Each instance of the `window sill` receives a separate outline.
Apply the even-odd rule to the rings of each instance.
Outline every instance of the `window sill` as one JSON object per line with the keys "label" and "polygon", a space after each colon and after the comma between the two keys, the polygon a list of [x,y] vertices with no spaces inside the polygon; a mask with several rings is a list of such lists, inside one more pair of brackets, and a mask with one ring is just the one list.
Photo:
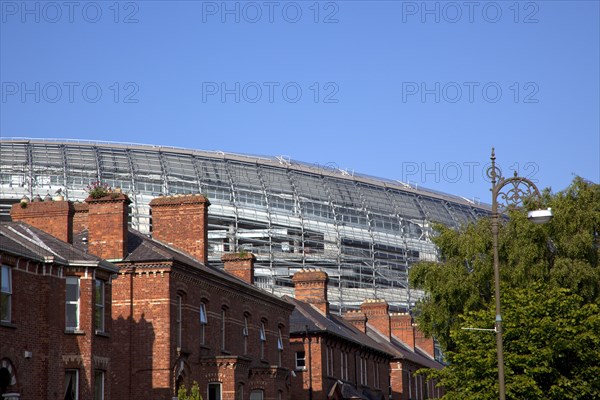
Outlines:
{"label": "window sill", "polygon": [[304,372],[302,371],[307,371],[307,368],[305,367],[297,367],[296,366],[295,371],[299,371]]}
{"label": "window sill", "polygon": [[211,349],[211,347],[205,344],[200,344],[200,349],[204,349],[209,350]]}
{"label": "window sill", "polygon": [[6,321],[2,321],[1,323],[0,321],[0,326],[13,329],[16,329],[17,327],[16,325],[10,322]]}
{"label": "window sill", "polygon": [[95,335],[101,337],[110,338],[110,334],[106,332],[102,331],[95,330]]}
{"label": "window sill", "polygon": [[64,333],[66,334],[75,335],[85,335],[85,331],[77,329],[65,329]]}
{"label": "window sill", "polygon": [[221,349],[221,354],[226,355],[231,355],[231,352],[223,349]]}

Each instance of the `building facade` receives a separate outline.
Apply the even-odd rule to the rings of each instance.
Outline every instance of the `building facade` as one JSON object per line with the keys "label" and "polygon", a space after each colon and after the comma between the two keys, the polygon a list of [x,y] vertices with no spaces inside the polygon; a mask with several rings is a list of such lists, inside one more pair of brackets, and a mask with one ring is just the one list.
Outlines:
{"label": "building facade", "polygon": [[[0,258],[1,274],[0,283],[2,295],[0,299],[0,399],[78,399],[87,400],[111,397],[110,375],[119,362],[111,353],[111,340],[109,334],[113,329],[111,315],[111,297],[112,277],[118,270],[114,265],[74,247],[29,224],[18,222],[2,222],[0,226]],[[35,211],[40,215],[51,213],[60,213],[55,204],[44,204]]]}
{"label": "building facade", "polygon": [[389,379],[389,366],[393,355],[353,324],[330,312],[326,289],[328,277],[325,272],[312,268],[299,271],[293,277],[295,288],[295,298],[285,297],[295,307],[291,322],[291,349],[294,354],[294,367],[296,378],[292,380],[292,399],[348,399],[383,400],[388,399],[390,394]]}
{"label": "building facade", "polygon": [[75,141],[0,139],[0,206],[7,206],[23,197],[45,196],[59,191],[70,200],[85,200],[90,182],[100,181],[121,189],[133,200],[128,209],[128,218],[132,227],[143,233],[151,232],[150,200],[161,195],[204,193],[212,204],[208,224],[208,257],[214,265],[220,264],[222,255],[229,252],[246,251],[256,254],[256,285],[278,295],[291,295],[293,288],[291,277],[303,267],[317,267],[329,274],[328,288],[331,305],[336,311],[359,307],[364,298],[385,298],[393,311],[405,311],[423,294],[408,287],[407,271],[414,262],[437,259],[436,249],[430,239],[432,223],[436,221],[453,227],[490,213],[487,206],[459,197],[422,189],[405,183],[361,175],[329,165],[307,164],[280,157],[262,157],[155,146]]}
{"label": "building facade", "polygon": [[[66,201],[39,201],[14,205],[11,212],[14,222],[2,224],[12,233],[11,224],[23,224],[23,229],[42,234],[78,254],[83,254],[103,266],[106,271],[53,269],[66,284],[56,283],[53,292],[58,298],[66,297],[66,317],[61,320],[62,311],[51,298],[40,298],[40,311],[47,319],[52,335],[40,334],[32,320],[35,314],[20,308],[11,321],[1,326],[3,336],[0,358],[9,360],[16,382],[7,389],[26,396],[30,381],[40,389],[31,398],[116,399],[146,398],[171,400],[180,389],[198,382],[203,398],[211,400],[232,399],[289,399],[291,392],[289,337],[289,317],[294,306],[252,285],[254,256],[244,253],[224,255],[225,270],[208,265],[206,255],[206,220],[208,201],[202,195],[163,197],[152,203],[154,222],[153,239],[127,227],[129,198],[121,193],[112,193],[76,205]],[[32,260],[15,261],[7,255],[3,260],[3,277],[9,275],[13,308],[25,306],[26,294],[20,294],[27,274],[20,271]],[[61,352],[55,354],[50,348],[32,350],[47,375],[42,381],[24,363],[21,351],[27,341],[57,343],[54,335],[61,339]],[[59,323],[66,318],[69,326],[70,282],[78,278],[81,295],[77,303],[81,314],[78,325],[70,332]],[[111,289],[103,292],[106,317],[102,330],[93,310],[99,308],[97,280],[105,278]],[[65,243],[33,227],[44,228],[74,244]],[[34,292],[40,282],[31,282],[25,287]],[[47,264],[41,278],[49,280]],[[99,378],[103,382],[102,393],[97,392]],[[59,370],[53,367],[57,363],[64,367]],[[22,266],[14,270],[10,263]],[[29,319],[22,323],[17,317]]]}

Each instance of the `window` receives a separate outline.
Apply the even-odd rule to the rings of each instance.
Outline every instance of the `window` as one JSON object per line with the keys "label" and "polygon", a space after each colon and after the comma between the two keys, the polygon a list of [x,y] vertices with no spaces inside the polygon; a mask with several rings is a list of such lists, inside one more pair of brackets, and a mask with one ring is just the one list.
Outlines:
{"label": "window", "polygon": [[248,325],[248,319],[246,315],[244,318],[244,324],[242,334],[243,334],[244,346],[244,355],[246,355],[248,351],[248,338],[249,334]]}
{"label": "window", "polygon": [[239,383],[237,388],[236,395],[236,400],[244,400],[244,385],[243,383]]}
{"label": "window", "polygon": [[261,355],[261,359],[265,359],[265,349],[266,337],[265,324],[263,323],[261,323],[260,332],[260,341]]}
{"label": "window", "polygon": [[374,362],[373,365],[374,386],[376,388],[380,388],[379,373],[379,366],[377,362]]}
{"label": "window", "polygon": [[105,389],[104,387],[105,383],[104,378],[105,380],[105,375],[104,371],[96,370],[94,376],[94,400],[104,400],[104,393]]}
{"label": "window", "polygon": [[341,379],[344,380],[348,380],[348,353],[344,352],[341,352]]}
{"label": "window", "polygon": [[221,400],[221,384],[219,383],[209,383],[207,388],[208,400]]}
{"label": "window", "polygon": [[294,367],[298,370],[302,370],[306,369],[306,358],[305,351],[299,351],[295,353],[295,363],[296,367]]}
{"label": "window", "polygon": [[222,308],[221,313],[221,350],[225,351],[226,347],[226,310]]}
{"label": "window", "polygon": [[250,394],[250,400],[263,400],[264,395],[262,390],[252,390]]}
{"label": "window", "polygon": [[77,330],[79,327],[79,305],[80,295],[79,278],[70,276],[66,278],[66,330]]}
{"label": "window", "polygon": [[12,298],[12,283],[11,268],[2,264],[1,268],[0,281],[0,321],[5,322],[11,322],[11,312],[12,306],[11,302]]}
{"label": "window", "polygon": [[176,342],[178,348],[181,349],[182,347],[182,300],[183,300],[181,295],[177,295],[177,299],[176,320]]}
{"label": "window", "polygon": [[334,374],[334,363],[333,348],[327,345],[326,350],[326,370],[327,376],[333,376]]}
{"label": "window", "polygon": [[200,323],[200,343],[204,345],[205,343],[205,326],[206,326],[208,322],[207,317],[205,304],[201,302],[200,307],[199,315]]}
{"label": "window", "polygon": [[283,341],[281,329],[280,327],[278,330],[278,340],[277,344],[278,352],[278,366],[282,366],[283,345]]}
{"label": "window", "polygon": [[364,385],[368,385],[367,374],[367,360],[361,356],[360,359],[360,370],[359,368],[360,374],[360,384]]}
{"label": "window", "polygon": [[96,332],[105,332],[105,282],[96,278],[95,283],[95,324]]}
{"label": "window", "polygon": [[79,400],[78,393],[78,370],[74,369],[67,369],[65,372],[65,381],[64,400]]}

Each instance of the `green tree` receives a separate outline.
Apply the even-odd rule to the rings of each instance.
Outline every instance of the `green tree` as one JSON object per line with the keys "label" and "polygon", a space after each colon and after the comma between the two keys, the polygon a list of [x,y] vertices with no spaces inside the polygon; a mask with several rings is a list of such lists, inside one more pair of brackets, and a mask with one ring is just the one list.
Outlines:
{"label": "green tree", "polygon": [[[528,222],[524,211],[512,210],[502,220],[499,231],[499,253],[502,299],[507,399],[600,399],[600,374],[598,308],[600,304],[600,186],[577,177],[566,190],[553,194],[548,190],[544,191],[540,204],[526,203],[526,208],[551,207],[555,218],[547,225],[536,225]],[[423,331],[436,337],[442,346],[450,366],[441,372],[427,371],[428,375],[440,379],[447,390],[446,399],[497,399],[497,359],[494,333],[463,331],[463,327],[493,328],[495,311],[491,222],[489,218],[481,218],[477,222],[455,230],[437,224],[434,240],[440,251],[441,261],[417,264],[409,273],[412,286],[425,291],[426,296],[417,306],[417,321]]]}
{"label": "green tree", "polygon": [[[522,211],[510,211],[499,228],[499,252],[502,286],[508,288],[525,288],[536,282],[544,282],[553,287],[568,288],[583,297],[585,303],[600,302],[600,238],[600,186],[576,177],[567,189],[554,195],[547,190],[543,193],[542,206],[552,208],[555,216],[550,224],[538,225],[530,223]],[[456,230],[440,225],[434,226],[437,233],[433,240],[440,250],[441,263],[420,263],[410,270],[410,285],[426,292],[426,298],[417,305],[417,320],[424,333],[436,336],[445,351],[454,351],[455,343],[449,332],[460,327],[460,316],[464,313],[486,309],[493,299],[493,264],[491,222],[489,218],[481,218],[475,223]],[[537,208],[541,204],[528,204],[528,208]]]}
{"label": "green tree", "polygon": [[[569,290],[546,284],[535,284],[531,287],[507,289],[503,298],[505,329],[504,338],[507,399],[535,400],[540,399],[600,399],[600,307],[596,304],[586,302],[584,298],[573,293]],[[440,371],[434,370],[422,371],[430,377],[437,379],[448,390],[444,400],[497,399],[497,364],[495,334],[491,332],[456,329],[451,329],[451,336],[456,348],[446,354],[449,366]],[[494,305],[490,303],[487,309],[470,312],[459,317],[460,324],[464,327],[489,328],[495,313]]]}
{"label": "green tree", "polygon": [[190,390],[189,395],[187,388],[183,387],[180,387],[177,394],[178,398],[178,400],[202,400],[202,395],[201,397],[198,382],[194,381]]}

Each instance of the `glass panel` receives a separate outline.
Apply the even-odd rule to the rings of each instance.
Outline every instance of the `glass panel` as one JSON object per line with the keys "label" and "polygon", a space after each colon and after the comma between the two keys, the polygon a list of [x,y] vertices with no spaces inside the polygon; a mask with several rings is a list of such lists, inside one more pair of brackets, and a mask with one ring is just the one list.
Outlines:
{"label": "glass panel", "polygon": [[11,279],[10,268],[6,266],[2,266],[1,271],[1,291],[5,293],[11,293]]}

